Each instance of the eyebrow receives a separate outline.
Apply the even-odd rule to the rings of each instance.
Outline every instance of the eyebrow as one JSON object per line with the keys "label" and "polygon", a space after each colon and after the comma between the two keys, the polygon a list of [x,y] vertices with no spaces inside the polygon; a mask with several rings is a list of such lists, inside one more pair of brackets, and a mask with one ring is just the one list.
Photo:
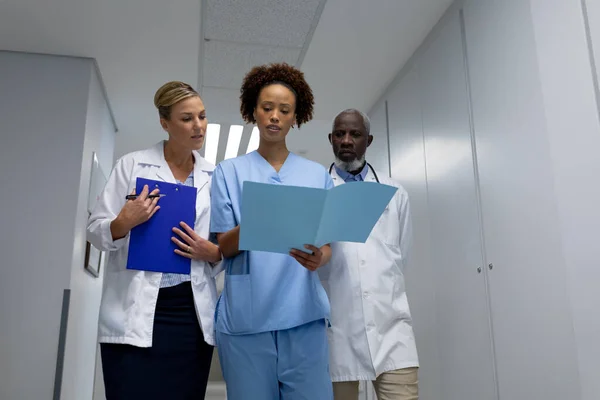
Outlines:
{"label": "eyebrow", "polygon": [[[268,104],[274,104],[274,102],[273,101],[265,100],[261,102],[261,105]],[[292,107],[292,105],[287,103],[281,103],[280,106],[285,106]]]}
{"label": "eyebrow", "polygon": [[[193,112],[181,112],[181,115],[192,115],[196,113]],[[207,111],[204,109],[200,111],[199,114],[205,113]]]}

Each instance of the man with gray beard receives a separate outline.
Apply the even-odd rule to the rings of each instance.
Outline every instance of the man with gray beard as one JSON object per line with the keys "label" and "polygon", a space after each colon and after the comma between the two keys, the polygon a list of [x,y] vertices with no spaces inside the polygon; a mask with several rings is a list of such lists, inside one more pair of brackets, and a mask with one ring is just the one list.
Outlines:
{"label": "man with gray beard", "polygon": [[[372,381],[379,400],[418,400],[418,360],[410,312],[405,289],[404,273],[411,240],[411,222],[408,195],[402,186],[382,174],[378,174],[365,159],[366,151],[374,139],[370,132],[370,120],[364,113],[354,109],[347,109],[336,115],[329,139],[336,159],[329,171],[336,186],[350,182],[376,182],[393,186],[398,189],[364,244],[344,242],[332,243],[332,257],[330,263],[317,271],[330,300],[331,308],[331,326],[328,332],[330,348],[330,373],[333,383],[335,400],[358,400],[358,381]],[[345,218],[355,218],[352,214]]]}

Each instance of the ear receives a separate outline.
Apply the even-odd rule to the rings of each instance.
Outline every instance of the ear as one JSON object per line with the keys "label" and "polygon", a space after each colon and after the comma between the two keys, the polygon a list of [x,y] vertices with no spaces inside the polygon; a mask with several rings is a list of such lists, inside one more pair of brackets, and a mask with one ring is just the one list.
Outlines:
{"label": "ear", "polygon": [[292,123],[292,128],[295,126],[297,126],[297,121],[295,115]]}
{"label": "ear", "polygon": [[162,130],[168,131],[168,123],[165,119],[161,118],[160,121],[161,127],[164,129]]}
{"label": "ear", "polygon": [[368,136],[367,147],[369,147],[370,146],[373,140],[373,136],[371,135]]}
{"label": "ear", "polygon": [[328,135],[328,139],[330,143],[331,145],[332,143],[332,135],[330,132]]}

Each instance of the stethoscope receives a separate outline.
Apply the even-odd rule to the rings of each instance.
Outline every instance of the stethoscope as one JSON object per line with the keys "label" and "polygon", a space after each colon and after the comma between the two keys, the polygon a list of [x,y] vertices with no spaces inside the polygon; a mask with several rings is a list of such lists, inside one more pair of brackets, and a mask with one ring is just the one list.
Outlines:
{"label": "stethoscope", "polygon": [[[379,179],[373,167],[367,162],[366,164],[373,174],[378,184],[379,182],[380,184]],[[330,175],[332,171],[335,164],[336,163],[332,163],[330,167],[329,168],[329,173]]]}

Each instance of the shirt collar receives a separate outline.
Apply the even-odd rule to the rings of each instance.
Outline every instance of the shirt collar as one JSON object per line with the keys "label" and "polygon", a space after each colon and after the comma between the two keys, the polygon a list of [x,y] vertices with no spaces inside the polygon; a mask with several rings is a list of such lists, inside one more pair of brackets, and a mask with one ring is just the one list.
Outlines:
{"label": "shirt collar", "polygon": [[367,173],[368,173],[368,166],[365,162],[365,164],[363,168],[359,174],[355,175],[354,175],[335,166],[336,171],[339,176],[346,182],[353,181],[365,181]]}

